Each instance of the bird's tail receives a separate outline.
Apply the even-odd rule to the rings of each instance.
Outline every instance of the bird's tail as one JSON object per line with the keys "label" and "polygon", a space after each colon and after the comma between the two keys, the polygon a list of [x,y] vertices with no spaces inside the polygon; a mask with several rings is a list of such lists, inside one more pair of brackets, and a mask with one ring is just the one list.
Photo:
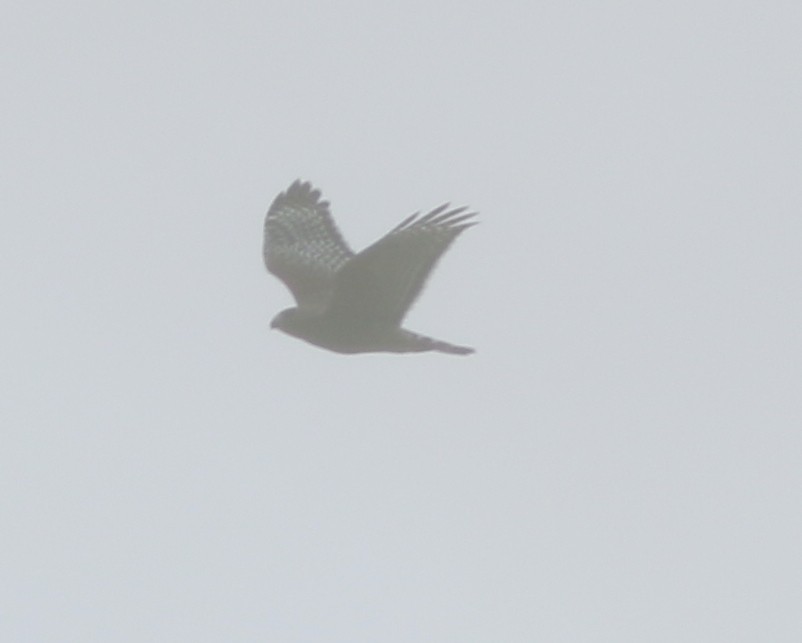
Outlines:
{"label": "bird's tail", "polygon": [[414,338],[414,352],[435,351],[451,354],[460,355],[466,355],[474,353],[476,350],[470,347],[456,345],[440,340],[408,331],[405,332]]}
{"label": "bird's tail", "polygon": [[452,344],[438,340],[432,340],[432,350],[450,354],[461,355],[468,355],[475,352],[474,348]]}

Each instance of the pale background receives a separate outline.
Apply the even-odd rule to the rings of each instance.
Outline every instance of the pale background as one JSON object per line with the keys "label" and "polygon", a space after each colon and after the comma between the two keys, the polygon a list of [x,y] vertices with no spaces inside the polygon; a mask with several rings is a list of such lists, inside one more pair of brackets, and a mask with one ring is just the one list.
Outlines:
{"label": "pale background", "polygon": [[[2,398],[0,402],[0,640],[4,642],[667,642],[802,641],[802,222],[802,9],[798,2],[143,2],[17,2],[5,7],[0,33],[2,56]],[[408,320],[410,328],[478,348],[477,355],[339,356],[268,330],[271,317],[292,302],[288,293],[260,264],[262,219],[272,198],[300,176],[322,188],[347,239],[361,249],[413,212],[449,201],[479,209],[482,223],[457,240]]]}

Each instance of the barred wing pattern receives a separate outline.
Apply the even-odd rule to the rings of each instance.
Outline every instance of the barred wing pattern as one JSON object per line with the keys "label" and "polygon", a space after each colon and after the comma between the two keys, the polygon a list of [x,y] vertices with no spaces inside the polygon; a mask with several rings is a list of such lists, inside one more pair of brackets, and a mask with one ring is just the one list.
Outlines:
{"label": "barred wing pattern", "polygon": [[285,192],[278,195],[269,209],[265,222],[263,254],[266,268],[285,283],[292,293],[299,307],[305,309],[324,310],[329,303],[333,292],[334,277],[340,269],[353,255],[337,228],[329,211],[329,202],[320,200],[320,193],[307,182],[295,181]]}

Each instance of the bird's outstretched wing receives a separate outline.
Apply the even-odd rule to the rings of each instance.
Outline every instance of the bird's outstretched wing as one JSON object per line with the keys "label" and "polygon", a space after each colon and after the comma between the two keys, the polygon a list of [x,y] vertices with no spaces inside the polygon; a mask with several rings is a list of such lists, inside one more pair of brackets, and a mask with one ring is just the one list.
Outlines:
{"label": "bird's outstretched wing", "polygon": [[344,319],[361,320],[383,324],[399,324],[421,291],[432,269],[448,247],[461,232],[474,224],[471,219],[476,213],[465,213],[466,207],[449,210],[446,204],[419,218],[417,214],[407,218],[389,233],[344,264],[335,279],[335,293],[330,305],[332,315]]}
{"label": "bird's outstretched wing", "polygon": [[263,254],[266,268],[285,283],[292,293],[299,308],[323,310],[328,304],[333,292],[335,274],[354,254],[345,242],[333,221],[328,202],[320,200],[320,192],[312,188],[310,183],[296,180],[286,191],[278,195],[270,207],[265,220]]}

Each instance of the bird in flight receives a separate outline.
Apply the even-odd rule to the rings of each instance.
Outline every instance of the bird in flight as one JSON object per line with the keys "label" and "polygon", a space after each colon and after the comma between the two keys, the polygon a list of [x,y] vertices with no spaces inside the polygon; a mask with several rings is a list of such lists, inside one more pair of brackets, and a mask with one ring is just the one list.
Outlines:
{"label": "bird in flight", "polygon": [[417,213],[407,218],[374,244],[356,254],[349,248],[333,221],[328,202],[320,199],[320,191],[313,188],[310,183],[296,180],[288,189],[277,196],[270,207],[265,220],[263,255],[267,269],[286,284],[298,306],[281,311],[271,322],[272,327],[317,346],[340,353],[390,352],[395,353],[434,351],[462,355],[473,353],[474,349],[449,343],[412,332],[401,327],[402,320],[421,291],[435,264],[459,234],[474,223],[475,213],[465,213],[466,207],[450,209],[447,203],[422,216]]}

